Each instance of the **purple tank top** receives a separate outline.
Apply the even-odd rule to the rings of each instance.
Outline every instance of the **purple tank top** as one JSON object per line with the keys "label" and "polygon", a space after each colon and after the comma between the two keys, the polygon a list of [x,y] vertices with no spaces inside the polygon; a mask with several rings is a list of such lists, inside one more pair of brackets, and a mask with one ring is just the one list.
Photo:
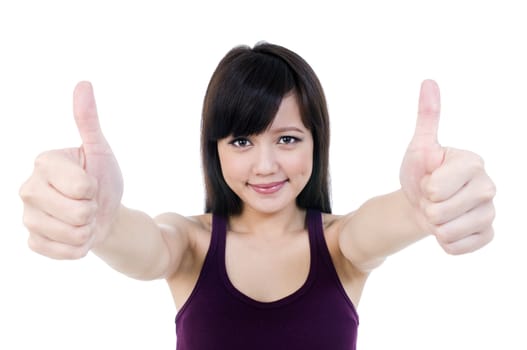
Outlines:
{"label": "purple tank top", "polygon": [[197,283],[189,298],[179,311],[176,317],[177,350],[246,349],[256,350],[263,349],[307,349],[355,350],[358,323],[358,315],[351,301],[344,290],[333,264],[324,238],[321,213],[313,210],[308,210],[306,217],[310,246],[310,270],[305,283],[295,292],[281,299],[270,302],[256,301],[237,290],[228,278],[225,265],[226,219],[214,214],[211,242]]}

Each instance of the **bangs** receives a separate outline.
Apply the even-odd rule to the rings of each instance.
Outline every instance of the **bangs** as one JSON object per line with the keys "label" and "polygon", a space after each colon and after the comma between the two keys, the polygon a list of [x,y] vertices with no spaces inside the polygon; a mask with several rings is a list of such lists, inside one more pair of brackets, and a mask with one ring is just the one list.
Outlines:
{"label": "bangs", "polygon": [[238,68],[234,70],[226,70],[223,77],[218,77],[221,82],[221,88],[217,89],[217,96],[213,98],[214,104],[211,111],[214,116],[210,132],[211,142],[233,135],[234,137],[254,135],[264,132],[273,122],[283,97],[295,89],[295,79],[288,65],[280,58],[268,54],[256,53],[251,56],[239,56],[234,58],[232,64]]}

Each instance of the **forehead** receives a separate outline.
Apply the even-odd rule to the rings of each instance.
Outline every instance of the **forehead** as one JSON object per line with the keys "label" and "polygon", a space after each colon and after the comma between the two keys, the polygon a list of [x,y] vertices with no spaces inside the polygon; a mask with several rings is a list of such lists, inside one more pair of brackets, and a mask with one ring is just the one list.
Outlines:
{"label": "forehead", "polygon": [[299,106],[297,102],[297,96],[294,94],[289,94],[284,96],[279,106],[278,110],[274,119],[269,129],[271,130],[279,128],[289,127],[293,126],[305,130],[306,128],[303,123],[301,114]]}

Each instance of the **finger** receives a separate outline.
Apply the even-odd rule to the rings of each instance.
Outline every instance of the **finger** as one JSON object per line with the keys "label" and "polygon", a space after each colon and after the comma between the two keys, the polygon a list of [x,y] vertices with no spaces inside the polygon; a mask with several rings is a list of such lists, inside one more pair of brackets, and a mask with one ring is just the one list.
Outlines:
{"label": "finger", "polygon": [[419,99],[417,121],[412,143],[417,144],[421,147],[428,148],[436,147],[438,144],[438,133],[440,113],[440,93],[439,88],[436,82],[432,80],[426,80],[422,82]]}
{"label": "finger", "polygon": [[36,179],[26,185],[31,188],[39,188],[35,190],[28,189],[23,195],[24,204],[34,207],[52,217],[67,224],[75,226],[82,226],[88,224],[94,220],[97,210],[97,203],[94,199],[86,200],[83,199],[79,200],[69,198],[63,195],[50,185],[46,183],[37,183],[42,180]]}
{"label": "finger", "polygon": [[482,204],[463,215],[442,225],[436,226],[433,232],[439,242],[446,244],[450,244],[463,239],[475,233],[484,231],[490,228],[495,217],[495,209],[492,202],[487,202]]}
{"label": "finger", "polygon": [[101,130],[92,86],[89,82],[79,82],[74,91],[74,116],[83,144],[84,151],[90,153],[93,151],[98,151],[106,145],[106,141]]}
{"label": "finger", "polygon": [[40,154],[35,161],[35,171],[41,175],[45,180],[59,192],[65,196],[72,199],[91,199],[95,198],[97,190],[97,182],[95,178],[87,174],[85,170],[80,166],[79,159],[79,148],[47,152]]}
{"label": "finger", "polygon": [[28,239],[28,247],[35,252],[50,258],[63,260],[68,259],[68,260],[79,259],[87,255],[92,245],[95,236],[93,236],[88,243],[82,246],[73,246],[58,242],[52,241],[43,236],[31,234]]}
{"label": "finger", "polygon": [[496,191],[494,184],[487,174],[481,174],[470,181],[452,196],[445,200],[437,202],[433,202],[422,198],[421,207],[427,219],[431,224],[438,225],[444,224],[468,212],[483,203],[491,201],[494,198]]}
{"label": "finger", "polygon": [[448,148],[445,154],[445,158],[441,166],[432,172],[429,176],[425,176],[421,182],[421,191],[430,201],[437,202],[443,201],[451,197],[456,193],[472,179],[478,175],[485,173],[483,160],[478,156],[473,153],[466,151],[460,151],[452,148]]}
{"label": "finger", "polygon": [[483,247],[493,240],[494,235],[494,231],[492,227],[490,227],[483,231],[473,234],[455,242],[447,244],[440,244],[447,253],[454,255],[464,254],[473,252]]}
{"label": "finger", "polygon": [[32,206],[26,205],[24,208],[23,223],[31,234],[43,236],[49,240],[73,246],[77,246],[81,247],[89,242],[94,231],[95,221],[83,226],[75,226],[67,224],[55,218]]}

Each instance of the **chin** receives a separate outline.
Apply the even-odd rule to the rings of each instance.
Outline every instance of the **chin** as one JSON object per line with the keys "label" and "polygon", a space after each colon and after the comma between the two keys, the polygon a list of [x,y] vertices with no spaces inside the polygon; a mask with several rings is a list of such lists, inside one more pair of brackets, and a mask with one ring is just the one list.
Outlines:
{"label": "chin", "polygon": [[275,214],[284,210],[286,210],[292,206],[296,206],[296,201],[288,202],[286,203],[282,202],[276,203],[262,203],[266,200],[261,200],[259,201],[249,202],[245,202],[245,207],[251,210],[262,214],[269,215]]}

